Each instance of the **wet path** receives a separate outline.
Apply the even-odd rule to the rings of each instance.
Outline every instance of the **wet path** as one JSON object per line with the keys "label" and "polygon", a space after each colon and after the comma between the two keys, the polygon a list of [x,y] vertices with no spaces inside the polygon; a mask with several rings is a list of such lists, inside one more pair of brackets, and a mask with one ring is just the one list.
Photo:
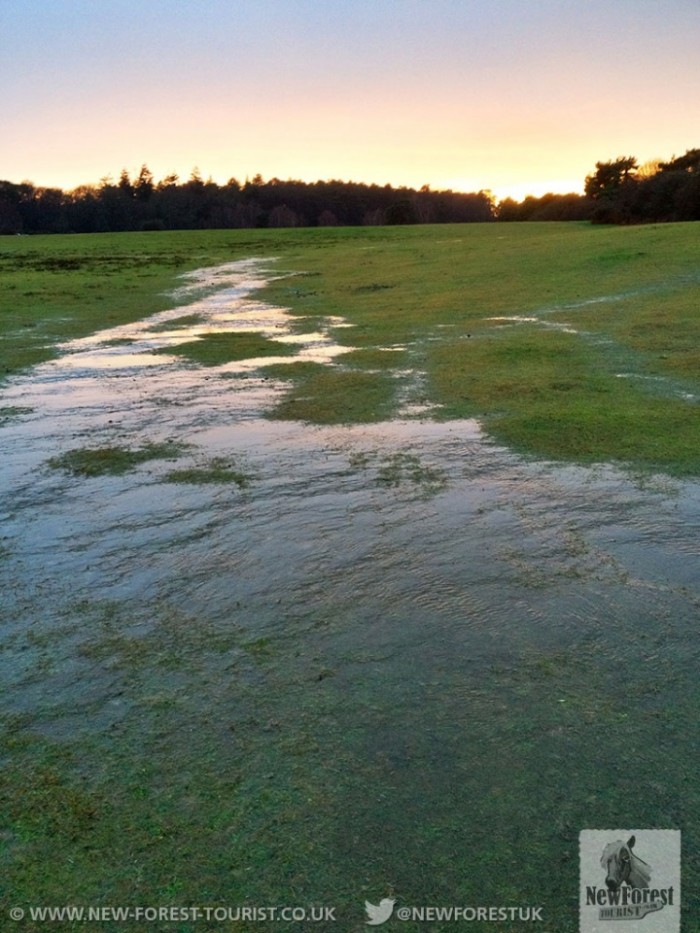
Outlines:
{"label": "wet path", "polygon": [[[1,405],[17,411],[0,426],[2,456],[2,676],[4,709],[41,735],[60,740],[136,729],[145,744],[189,721],[225,761],[219,723],[264,718],[293,734],[314,737],[307,766],[335,799],[318,830],[356,891],[363,870],[361,835],[386,815],[381,789],[388,789],[396,825],[391,844],[380,843],[373,858],[412,904],[421,902],[415,859],[427,858],[419,827],[444,826],[456,807],[463,815],[480,786],[484,805],[470,816],[472,837],[485,847],[487,830],[505,838],[514,818],[530,830],[549,831],[538,822],[571,782],[576,811],[566,844],[573,847],[579,830],[613,817],[586,800],[608,773],[615,748],[634,763],[641,783],[654,772],[676,802],[692,760],[692,742],[671,718],[676,761],[657,745],[643,748],[613,707],[626,694],[645,715],[687,715],[683,697],[694,680],[699,597],[700,485],[659,478],[640,484],[617,470],[566,468],[524,461],[486,440],[475,422],[398,421],[374,426],[319,428],[261,419],[260,413],[281,389],[254,372],[229,378],[234,367],[202,368],[156,353],[167,341],[191,339],[191,327],[246,326],[287,337],[293,333],[283,316],[249,296],[265,275],[253,262],[230,266],[186,307],[70,345],[65,356],[9,383]],[[155,443],[183,444],[177,460],[154,459],[121,476],[79,477],[48,467],[47,460],[75,448]],[[234,465],[246,482],[173,482],[173,470],[202,468],[218,460]],[[309,357],[331,359],[334,347],[327,331],[300,340]],[[436,838],[433,857],[419,870],[429,877],[456,844]],[[496,777],[502,754],[521,759],[521,771]],[[540,767],[550,789],[531,815]],[[169,697],[177,711],[153,714],[155,695]],[[198,316],[178,331],[176,318]]]}

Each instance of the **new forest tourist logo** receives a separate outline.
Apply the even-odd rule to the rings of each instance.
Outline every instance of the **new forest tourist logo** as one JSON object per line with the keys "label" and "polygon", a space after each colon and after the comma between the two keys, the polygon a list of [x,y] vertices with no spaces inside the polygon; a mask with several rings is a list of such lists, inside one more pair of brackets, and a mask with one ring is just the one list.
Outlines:
{"label": "new forest tourist logo", "polygon": [[611,930],[610,921],[622,921],[622,933],[640,930],[644,933],[680,933],[680,832],[675,830],[584,830],[580,834],[580,933],[600,933]]}

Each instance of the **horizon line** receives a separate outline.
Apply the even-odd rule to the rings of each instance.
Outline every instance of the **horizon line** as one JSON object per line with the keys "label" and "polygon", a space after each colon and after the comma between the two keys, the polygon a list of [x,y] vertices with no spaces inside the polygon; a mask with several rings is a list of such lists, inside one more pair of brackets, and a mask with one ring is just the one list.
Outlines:
{"label": "horizon line", "polygon": [[169,177],[176,176],[178,186],[198,178],[205,184],[214,184],[220,187],[225,187],[234,180],[241,186],[253,183],[258,177],[262,181],[255,184],[267,185],[273,182],[302,184],[306,185],[339,183],[345,185],[354,185],[378,188],[391,188],[397,191],[405,190],[415,192],[446,193],[470,195],[487,195],[495,204],[510,199],[520,203],[530,197],[538,199],[550,195],[560,196],[573,195],[584,197],[583,186],[579,181],[578,188],[571,187],[572,180],[544,182],[516,183],[501,185],[498,191],[488,185],[479,187],[463,185],[449,179],[435,183],[425,182],[421,185],[413,184],[359,180],[331,176],[311,180],[295,177],[284,178],[274,174],[267,178],[258,172],[251,175],[246,173],[244,180],[233,174],[225,181],[215,179],[212,174],[205,176],[200,170],[198,165],[194,165],[187,177],[175,171],[166,172],[158,179],[145,162],[136,170],[121,169],[117,177],[110,172],[101,176],[98,181],[80,182],[75,185],[38,183],[26,177],[18,181],[0,177],[0,181],[15,185],[29,185],[36,189],[58,190],[67,195],[84,188],[98,189],[109,186],[117,186],[122,173],[126,172],[131,183],[136,181],[143,167],[150,173],[156,186]]}

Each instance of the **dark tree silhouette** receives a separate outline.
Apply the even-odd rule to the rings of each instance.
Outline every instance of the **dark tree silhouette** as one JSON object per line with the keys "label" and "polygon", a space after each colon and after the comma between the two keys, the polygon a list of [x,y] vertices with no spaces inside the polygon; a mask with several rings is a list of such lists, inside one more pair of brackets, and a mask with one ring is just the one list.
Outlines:
{"label": "dark tree silhouette", "polygon": [[654,161],[637,173],[637,160],[629,155],[597,164],[594,172],[585,179],[586,196],[571,194],[525,198],[521,203],[508,198],[496,206],[489,191],[466,193],[444,190],[370,185],[334,179],[312,183],[274,178],[267,181],[259,174],[241,184],[235,177],[222,186],[204,178],[196,167],[184,183],[173,172],[157,182],[145,163],[133,180],[123,168],[116,184],[107,176],[97,186],[85,185],[68,192],[35,186],[28,182],[0,181],[0,233],[39,233],[313,226],[335,226],[506,221],[587,220],[619,223],[700,219],[700,149],[693,149],[666,162]]}
{"label": "dark tree silhouette", "polygon": [[646,164],[641,172],[636,172],[636,159],[625,157],[606,163],[597,163],[595,173],[586,178],[586,189],[595,203],[591,218],[597,223],[632,223],[658,221],[700,220],[700,149],[690,149],[682,156],[673,158],[667,162],[659,161]]}
{"label": "dark tree silhouette", "polygon": [[144,163],[141,168],[133,187],[135,196],[138,200],[145,201],[149,200],[155,187],[152,174]]}
{"label": "dark tree silhouette", "polygon": [[586,177],[584,190],[587,196],[595,199],[615,191],[633,178],[638,166],[635,157],[618,157],[617,159],[606,162],[596,162],[596,172]]}

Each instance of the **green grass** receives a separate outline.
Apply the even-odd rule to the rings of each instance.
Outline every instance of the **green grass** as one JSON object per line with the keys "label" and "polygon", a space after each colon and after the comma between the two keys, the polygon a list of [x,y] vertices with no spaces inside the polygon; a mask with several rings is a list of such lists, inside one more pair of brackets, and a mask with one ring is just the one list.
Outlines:
{"label": "green grass", "polygon": [[269,356],[282,356],[295,354],[296,350],[293,346],[252,333],[215,333],[159,351],[184,356],[190,360],[204,366],[218,366],[230,362]]}
{"label": "green grass", "polygon": [[[70,620],[80,622],[82,643],[68,661],[94,665],[112,702],[94,707],[89,694],[81,698],[81,719],[91,725],[107,715],[106,733],[72,730],[59,740],[46,735],[29,715],[8,716],[0,726],[0,863],[11,904],[240,904],[307,903],[336,905],[341,929],[363,929],[363,902],[398,893],[402,904],[537,903],[546,906],[546,930],[577,931],[578,833],[583,828],[695,825],[700,804],[693,757],[687,754],[697,737],[698,684],[691,667],[678,666],[658,645],[677,649],[670,621],[659,634],[626,628],[626,655],[634,664],[635,678],[621,677],[619,656],[606,654],[606,638],[520,658],[517,664],[470,665],[467,676],[458,657],[437,659],[422,647],[403,644],[409,665],[342,663],[319,652],[316,630],[258,636],[237,626],[235,606],[222,625],[161,607],[145,626],[134,605],[76,605]],[[697,846],[687,838],[684,861],[686,910],[697,904]],[[42,648],[49,665],[61,667],[61,638],[53,628]],[[224,929],[221,924],[201,922],[175,925],[179,933]],[[52,704],[43,713],[50,719],[76,711]],[[225,928],[252,933],[256,925],[243,923]],[[632,761],[634,782],[619,779]],[[425,925],[405,923],[400,928],[416,933]],[[105,925],[109,933],[141,927]]]}
{"label": "green grass", "polygon": [[138,448],[129,448],[114,446],[107,446],[99,448],[76,448],[56,457],[49,459],[48,464],[51,468],[61,470],[75,476],[92,477],[107,475],[121,475],[134,469],[145,462],[157,459],[174,459],[183,452],[182,446],[170,443],[148,444]]}
{"label": "green grass", "polygon": [[[178,275],[189,270],[250,257],[276,255],[287,237],[277,231],[240,231],[233,234],[226,231],[183,231],[135,233],[17,237],[0,237],[0,275],[4,283],[0,293],[0,378],[56,356],[56,342],[83,337],[102,329],[139,320],[150,314],[173,307],[172,291],[183,284]],[[178,300],[183,303],[190,299],[182,295]]]}
{"label": "green grass", "polygon": [[304,361],[300,360],[287,363],[268,364],[263,366],[260,371],[263,375],[283,381],[294,382],[303,382],[327,372],[327,367],[323,364],[312,361]]}
{"label": "green grass", "polygon": [[406,350],[395,348],[364,348],[347,352],[336,357],[336,363],[345,367],[373,370],[386,370],[397,369],[409,365],[410,357]]}
{"label": "green grass", "polygon": [[[318,423],[368,422],[391,416],[405,392],[397,393],[393,371],[415,370],[421,401],[442,406],[440,417],[479,417],[492,437],[535,457],[579,461],[615,461],[680,475],[700,475],[700,408],[685,396],[700,395],[700,283],[696,254],[697,225],[681,224],[618,228],[552,223],[390,228],[342,228],[277,231],[211,231],[1,239],[0,267],[5,285],[0,300],[0,372],[10,373],[54,354],[55,342],[142,317],[173,304],[166,291],[178,285],[177,272],[253,255],[278,257],[275,269],[297,274],[270,284],[265,297],[292,310],[297,330],[308,330],[328,315],[338,315],[354,326],[334,329],[334,338],[349,349],[322,372],[311,364],[294,364],[287,373],[269,370],[289,382],[289,391],[272,416]],[[294,350],[254,335],[214,335],[173,349],[205,365]],[[537,318],[533,323],[496,322],[488,318],[517,315]],[[567,334],[546,325],[569,324],[579,333]]]}
{"label": "green grass", "polygon": [[[0,916],[13,904],[336,904],[339,930],[365,930],[363,902],[398,893],[402,904],[543,903],[550,933],[577,930],[578,832],[612,825],[683,828],[685,931],[696,930],[699,862],[693,833],[700,811],[696,768],[698,687],[689,621],[675,630],[674,593],[653,627],[620,617],[561,648],[539,648],[537,614],[520,592],[523,622],[533,629],[532,653],[489,665],[465,656],[461,622],[434,652],[429,605],[419,639],[398,640],[383,660],[375,636],[387,622],[332,605],[325,581],[315,581],[292,608],[272,593],[260,599],[280,623],[261,631],[249,624],[256,609],[230,600],[213,623],[192,608],[136,595],[110,605],[86,601],[62,615],[41,596],[48,615],[23,629],[15,647],[35,704],[5,716],[0,726]],[[334,334],[350,351],[329,367],[301,361],[262,368],[289,388],[272,416],[322,423],[368,422],[393,415],[399,398],[393,364],[425,374],[421,389],[446,417],[478,415],[492,435],[532,455],[584,461],[613,459],[677,473],[699,473],[697,407],[675,396],[676,390],[698,391],[697,225],[607,229],[555,224],[437,228],[183,233],[1,239],[0,345],[5,373],[52,355],[54,343],[169,307],[177,271],[253,255],[278,255],[280,268],[312,274],[271,284],[268,297],[293,308],[299,328],[336,313],[355,325]],[[446,476],[410,452],[384,457],[361,453],[348,458],[390,496],[399,487],[427,494],[444,488]],[[176,457],[181,448],[154,446],[81,448],[54,459],[51,465],[82,477],[124,472],[157,456]],[[241,482],[238,465],[218,458],[165,476],[176,483]],[[488,316],[534,315],[541,323],[501,326]],[[581,602],[603,600],[602,583],[593,576]],[[223,928],[203,922],[168,925],[179,933]],[[236,523],[231,517],[231,575],[246,573],[234,558]],[[545,328],[545,322],[572,323],[576,335]],[[661,382],[617,378],[621,372],[663,377]],[[43,690],[45,670],[65,689]],[[0,418],[20,417],[25,410],[5,408]],[[230,927],[240,933],[263,927],[244,923]],[[531,565],[523,565],[523,578],[537,583]],[[392,923],[411,933],[426,925]],[[464,535],[479,534],[466,517]]]}
{"label": "green grass", "polygon": [[190,314],[174,318],[149,327],[149,332],[155,333],[164,332],[186,327],[192,327],[204,323],[204,318],[199,314]]}
{"label": "green grass", "polygon": [[337,424],[368,423],[391,416],[396,387],[391,379],[382,373],[346,371],[333,366],[314,373],[293,386],[281,402],[268,412],[268,417],[284,420],[296,420],[319,424]]}
{"label": "green grass", "polygon": [[250,484],[251,476],[237,469],[225,458],[213,458],[204,465],[170,471],[164,477],[162,481],[166,482],[199,485],[208,484],[222,484],[233,483],[240,488],[245,488]]}
{"label": "green grass", "polygon": [[[335,366],[368,371],[377,369],[381,355],[389,368],[395,355],[380,349],[396,345],[408,347],[395,357],[425,376],[420,386],[421,401],[442,406],[434,416],[445,418],[478,417],[492,436],[524,453],[542,458],[580,462],[615,461],[678,475],[700,475],[700,407],[684,395],[700,395],[700,281],[696,257],[697,224],[623,228],[598,228],[583,224],[498,225],[335,232],[320,249],[320,238],[309,237],[307,249],[290,249],[282,264],[314,273],[314,291],[303,293],[289,282],[277,281],[266,294],[312,321],[322,312],[341,316],[354,327],[335,330],[335,339],[355,350],[337,358]],[[491,321],[497,316],[535,317],[535,322]],[[551,325],[570,325],[576,334],[553,329]],[[283,415],[294,418],[294,406],[284,405]],[[307,401],[305,418],[314,421],[314,413]],[[295,394],[304,395],[304,383],[295,385]],[[307,398],[316,394],[310,377]]]}

